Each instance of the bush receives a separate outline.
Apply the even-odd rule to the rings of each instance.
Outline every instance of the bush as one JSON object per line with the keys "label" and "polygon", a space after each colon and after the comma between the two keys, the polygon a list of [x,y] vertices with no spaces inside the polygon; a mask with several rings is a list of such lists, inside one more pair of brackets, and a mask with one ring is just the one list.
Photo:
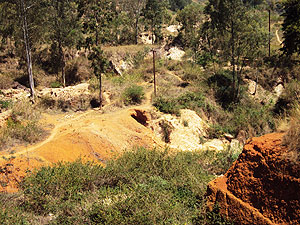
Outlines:
{"label": "bush", "polygon": [[50,86],[52,88],[59,88],[63,86],[59,81],[55,81],[51,83]]}
{"label": "bush", "polygon": [[161,97],[156,98],[153,105],[160,111],[166,113],[174,114],[178,115],[180,109],[189,109],[194,110],[198,112],[203,111],[209,114],[213,111],[214,111],[214,107],[210,104],[207,101],[203,94],[199,92],[194,93],[190,92],[188,92],[180,96],[175,99],[169,99],[159,96]]}
{"label": "bush", "polygon": [[153,105],[160,111],[165,113],[172,114],[179,114],[179,108],[176,102],[176,99],[169,99],[159,96],[161,97],[156,98]]}
{"label": "bush", "polygon": [[220,71],[212,76],[207,80],[209,86],[213,89],[214,93],[214,96],[218,103],[224,108],[226,108],[232,104],[234,100],[232,90],[232,78],[231,71],[227,70],[223,71]]}
{"label": "bush", "polygon": [[126,105],[135,104],[140,104],[142,100],[143,98],[144,100],[144,92],[142,87],[135,85],[134,85],[125,89],[124,93],[123,94],[123,100]]}
{"label": "bush", "polygon": [[18,210],[24,210],[27,214],[35,211],[37,221],[41,215],[53,214],[51,224],[173,224],[204,224],[207,219],[204,214],[198,215],[204,207],[203,200],[208,182],[214,178],[215,174],[219,175],[225,172],[236,157],[231,150],[217,153],[212,151],[202,152],[173,152],[157,150],[150,150],[139,148],[125,153],[115,160],[109,161],[105,168],[91,163],[84,163],[80,161],[69,163],[58,163],[54,165],[41,168],[28,175],[21,184],[24,197],[17,201],[22,201]]}
{"label": "bush", "polygon": [[29,209],[42,214],[59,211],[58,205],[62,205],[66,200],[70,204],[74,201],[80,201],[84,196],[84,192],[93,190],[97,177],[102,171],[102,167],[91,163],[84,164],[81,160],[71,163],[60,163],[54,164],[51,168],[50,166],[41,168],[25,178],[21,185],[21,187],[25,195],[25,206]]}
{"label": "bush", "polygon": [[12,105],[12,110],[10,118],[7,121],[7,126],[0,129],[0,145],[2,149],[8,146],[16,144],[16,142],[23,143],[34,143],[42,139],[45,135],[45,131],[41,127],[38,122],[40,115],[40,113],[29,103],[25,101],[21,101]]}
{"label": "bush", "polygon": [[245,131],[251,136],[257,136],[265,134],[271,132],[275,129],[275,123],[274,118],[270,109],[268,105],[264,106],[256,105],[239,105],[234,109],[233,114],[233,119],[230,121],[229,130],[233,130],[236,135],[240,130],[244,130]]}
{"label": "bush", "polygon": [[4,101],[0,100],[0,109],[8,109],[11,103],[8,101]]}

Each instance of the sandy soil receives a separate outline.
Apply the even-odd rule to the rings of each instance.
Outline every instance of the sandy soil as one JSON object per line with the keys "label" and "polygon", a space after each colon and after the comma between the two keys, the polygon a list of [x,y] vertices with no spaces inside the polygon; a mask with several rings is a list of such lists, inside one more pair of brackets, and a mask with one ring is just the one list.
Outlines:
{"label": "sandy soil", "polygon": [[145,99],[142,105],[119,110],[115,112],[107,112],[108,105],[102,110],[90,110],[85,112],[81,112],[64,114],[44,114],[41,122],[47,127],[52,127],[49,131],[49,136],[43,141],[34,145],[28,146],[18,146],[6,151],[0,152],[0,165],[6,169],[5,173],[0,175],[0,182],[5,185],[0,186],[0,191],[12,192],[17,191],[17,185],[27,172],[44,165],[49,165],[61,161],[74,161],[80,158],[84,160],[94,161],[103,164],[108,160],[119,155],[124,151],[139,146],[151,148],[165,145],[153,134],[152,130],[145,126],[149,115],[147,111],[151,110],[151,97],[152,91],[148,91]]}

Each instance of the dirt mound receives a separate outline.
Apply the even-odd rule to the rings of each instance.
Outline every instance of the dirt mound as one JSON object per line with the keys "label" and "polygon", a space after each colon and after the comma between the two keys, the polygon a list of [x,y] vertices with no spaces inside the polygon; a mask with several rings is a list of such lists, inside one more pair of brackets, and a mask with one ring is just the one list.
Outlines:
{"label": "dirt mound", "polygon": [[45,127],[50,123],[54,126],[49,137],[44,141],[32,146],[19,146],[14,149],[6,151],[0,152],[0,192],[5,191],[12,192],[17,191],[17,185],[24,176],[28,170],[30,171],[38,167],[51,164],[60,161],[74,161],[80,158],[84,160],[95,161],[101,164],[105,164],[107,160],[117,156],[124,151],[139,146],[150,148],[157,146],[162,146],[161,141],[156,139],[152,131],[140,123],[148,119],[142,116],[148,114],[143,110],[130,108],[115,112],[103,114],[99,111],[91,110],[83,113],[81,112],[58,115],[44,115]]}
{"label": "dirt mound", "polygon": [[235,220],[236,224],[300,224],[300,165],[292,164],[283,156],[286,150],[281,144],[283,134],[270,134],[258,138],[254,138],[246,144],[242,153],[236,162],[224,176],[216,179],[209,184],[207,192],[208,208],[211,209],[217,201],[221,207],[221,213]]}

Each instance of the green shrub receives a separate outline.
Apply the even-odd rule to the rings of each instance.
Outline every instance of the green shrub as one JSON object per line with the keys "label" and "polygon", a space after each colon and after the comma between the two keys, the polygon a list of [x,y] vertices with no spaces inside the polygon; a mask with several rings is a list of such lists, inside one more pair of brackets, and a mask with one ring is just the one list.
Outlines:
{"label": "green shrub", "polygon": [[51,167],[43,167],[25,178],[21,185],[21,187],[25,195],[25,203],[26,207],[39,213],[46,213],[59,211],[58,206],[67,200],[70,205],[74,201],[80,201],[84,196],[84,192],[93,190],[97,178],[103,167],[89,163],[85,164],[80,161],[77,161],[72,163],[59,163],[55,164]]}
{"label": "green shrub", "polygon": [[235,130],[235,134],[237,134],[239,130],[243,130],[255,136],[262,135],[266,133],[272,132],[275,128],[275,125],[274,118],[270,109],[268,105],[264,106],[254,105],[239,105],[234,109],[233,114],[233,118],[230,122],[230,126],[231,126],[230,130]]}
{"label": "green shrub", "polygon": [[213,111],[214,111],[214,107],[210,104],[207,101],[203,94],[199,92],[194,93],[190,92],[188,92],[180,96],[175,99],[170,99],[166,98],[159,96],[161,97],[156,98],[153,105],[160,111],[166,113],[174,114],[178,115],[180,109],[189,109],[194,110],[198,112],[203,111],[209,114]]}
{"label": "green shrub", "polygon": [[179,114],[179,108],[177,104],[175,99],[169,99],[159,96],[161,97],[156,98],[153,105],[160,111],[165,113],[174,114]]}
{"label": "green shrub", "polygon": [[125,89],[124,93],[123,94],[123,100],[126,105],[135,104],[140,104],[142,100],[143,98],[144,100],[144,91],[142,87],[135,85],[134,85]]}
{"label": "green shrub", "polygon": [[163,120],[164,121],[159,122],[161,123],[159,124],[162,130],[163,137],[163,141],[166,143],[170,143],[170,136],[172,131],[172,127],[168,122]]}
{"label": "green shrub", "polygon": [[0,207],[0,224],[5,225],[9,225],[13,224],[24,225],[30,224],[28,218],[25,217],[20,211],[21,210],[14,209],[16,208],[12,209],[6,210],[8,209],[1,209]]}
{"label": "green shrub", "polygon": [[209,86],[214,92],[214,96],[218,103],[224,108],[226,108],[232,104],[234,100],[234,95],[232,91],[232,76],[231,71],[227,70],[223,70],[225,71],[220,71],[208,78],[207,82]]}
{"label": "green shrub", "polygon": [[[223,152],[175,152],[139,148],[124,153],[115,160],[109,161],[105,168],[91,163],[85,163],[81,161],[61,163],[41,168],[28,174],[20,186],[24,197],[18,199],[18,207],[12,211],[30,215],[33,211],[36,215],[29,220],[34,224],[38,224],[42,215],[48,217],[52,213],[50,224],[204,224],[209,218],[202,213],[204,197],[207,185],[215,176],[225,172],[236,157],[230,149]],[[13,213],[9,211],[9,204],[3,204],[4,210],[0,212],[0,217],[6,218]],[[25,217],[17,216],[25,221]]]}
{"label": "green shrub", "polygon": [[63,86],[59,81],[55,81],[51,83],[50,86],[52,88],[59,88]]}
{"label": "green shrub", "polygon": [[0,100],[0,109],[8,109],[11,104],[12,103],[8,101],[4,101]]}

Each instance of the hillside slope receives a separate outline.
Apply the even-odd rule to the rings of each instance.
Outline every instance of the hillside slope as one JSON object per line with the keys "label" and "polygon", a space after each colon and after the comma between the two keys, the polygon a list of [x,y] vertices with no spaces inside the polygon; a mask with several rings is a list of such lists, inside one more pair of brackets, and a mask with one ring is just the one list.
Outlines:
{"label": "hillside slope", "polygon": [[44,126],[48,126],[52,123],[53,128],[48,138],[42,142],[31,146],[19,146],[7,151],[0,152],[0,165],[8,171],[1,176],[1,183],[8,183],[8,186],[0,187],[0,191],[5,190],[11,192],[16,191],[17,184],[26,173],[27,170],[31,170],[42,165],[46,165],[60,161],[74,161],[80,158],[87,160],[97,161],[104,164],[107,160],[117,156],[123,151],[127,149],[131,149],[136,146],[142,146],[150,148],[162,145],[161,141],[154,136],[152,131],[144,126],[138,118],[142,116],[144,120],[147,120],[147,115],[144,110],[145,105],[141,106],[124,109],[116,112],[112,112],[104,114],[97,110],[92,110],[82,113],[65,114],[57,116],[49,115],[44,115]]}

